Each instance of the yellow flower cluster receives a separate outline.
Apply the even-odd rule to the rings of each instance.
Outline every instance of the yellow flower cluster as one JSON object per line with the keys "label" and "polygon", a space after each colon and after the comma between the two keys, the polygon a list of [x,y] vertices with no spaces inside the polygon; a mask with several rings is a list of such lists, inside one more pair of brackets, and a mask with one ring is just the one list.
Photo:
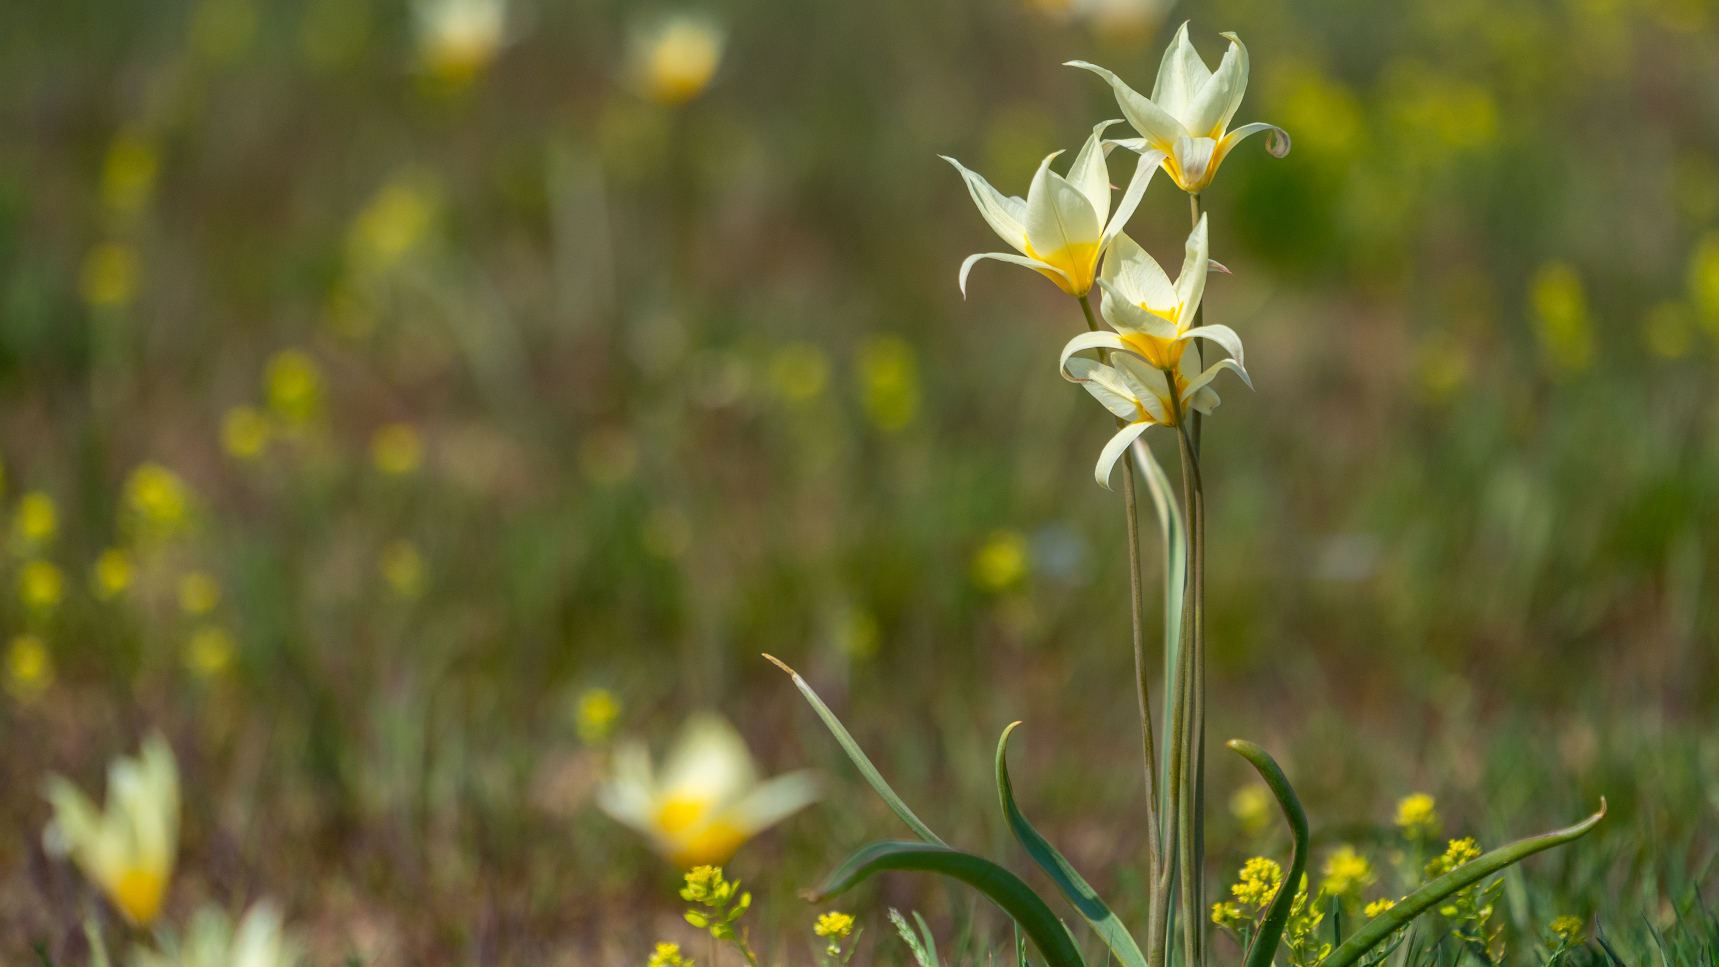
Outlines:
{"label": "yellow flower cluster", "polygon": [[1430,840],[1437,837],[1441,829],[1441,822],[1436,810],[1434,797],[1424,793],[1414,793],[1399,801],[1396,812],[1395,823],[1409,839],[1419,841]]}
{"label": "yellow flower cluster", "polygon": [[1329,855],[1323,867],[1324,879],[1321,885],[1321,893],[1327,896],[1353,898],[1375,881],[1376,877],[1368,860],[1356,852],[1352,846],[1346,844],[1340,846]]}
{"label": "yellow flower cluster", "polygon": [[581,693],[577,701],[576,724],[579,736],[587,745],[599,745],[607,740],[621,712],[621,704],[613,692],[602,688],[590,688]]}
{"label": "yellow flower cluster", "polygon": [[1369,919],[1374,918],[1396,906],[1396,902],[1388,899],[1379,899],[1368,904],[1364,909],[1364,913]]}
{"label": "yellow flower cluster", "polygon": [[1473,838],[1450,839],[1446,852],[1441,856],[1434,859],[1427,865],[1426,872],[1429,879],[1439,877],[1479,857],[1482,852]]}
{"label": "yellow flower cluster", "polygon": [[693,961],[682,954],[678,944],[670,943],[657,943],[655,949],[647,963],[647,967],[693,967]]}
{"label": "yellow flower cluster", "polygon": [[814,927],[814,933],[819,937],[846,938],[850,933],[854,924],[854,919],[851,915],[836,911],[820,915]]}
{"label": "yellow flower cluster", "polygon": [[1232,894],[1242,902],[1257,908],[1264,908],[1275,894],[1283,878],[1281,866],[1274,861],[1263,857],[1255,857],[1246,861],[1239,874],[1239,880],[1232,888]]}

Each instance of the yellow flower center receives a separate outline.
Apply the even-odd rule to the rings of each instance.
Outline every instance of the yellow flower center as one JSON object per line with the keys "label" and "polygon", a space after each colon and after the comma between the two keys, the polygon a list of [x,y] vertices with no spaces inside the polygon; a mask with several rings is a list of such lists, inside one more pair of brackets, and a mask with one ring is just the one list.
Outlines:
{"label": "yellow flower center", "polygon": [[699,832],[678,845],[670,857],[671,861],[682,867],[725,863],[747,839],[746,834],[736,826],[720,820],[708,825]]}
{"label": "yellow flower center", "polygon": [[1093,286],[1098,255],[1098,242],[1073,243],[1046,254],[1036,252],[1029,241],[1023,241],[1027,256],[1052,266],[1066,274],[1067,278],[1052,272],[1041,269],[1036,270],[1057,284],[1066,293],[1077,296],[1085,295]]}
{"label": "yellow flower center", "polygon": [[700,797],[686,796],[676,796],[665,800],[659,809],[656,821],[658,828],[666,834],[673,835],[685,831],[701,820],[710,807],[709,800]]}
{"label": "yellow flower center", "polygon": [[[1121,338],[1154,368],[1161,370],[1177,370],[1188,344],[1184,341],[1178,341],[1145,333],[1122,333]],[[1154,314],[1174,321],[1173,317],[1162,313],[1153,312]]]}
{"label": "yellow flower center", "polygon": [[165,878],[156,871],[139,868],[132,868],[125,871],[111,887],[110,897],[129,921],[135,925],[146,925],[154,920],[161,907],[164,893]]}

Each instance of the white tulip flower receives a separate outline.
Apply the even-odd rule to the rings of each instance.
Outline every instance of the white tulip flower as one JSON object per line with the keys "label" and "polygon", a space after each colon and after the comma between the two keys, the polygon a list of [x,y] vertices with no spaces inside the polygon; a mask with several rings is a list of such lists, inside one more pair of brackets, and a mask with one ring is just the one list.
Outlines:
{"label": "white tulip flower", "polygon": [[252,905],[235,928],[225,912],[213,905],[205,906],[194,915],[183,939],[169,937],[160,952],[138,947],[134,961],[135,967],[294,967],[302,958],[301,947],[284,933],[281,913],[271,902],[263,901]]}
{"label": "white tulip flower", "polygon": [[138,758],[119,757],[109,765],[106,809],[98,810],[74,784],[60,776],[50,776],[44,792],[55,814],[44,834],[44,845],[52,853],[69,855],[132,924],[143,926],[153,922],[159,913],[175,861],[179,826],[180,794],[176,764],[171,748],[158,734],[145,740]]}

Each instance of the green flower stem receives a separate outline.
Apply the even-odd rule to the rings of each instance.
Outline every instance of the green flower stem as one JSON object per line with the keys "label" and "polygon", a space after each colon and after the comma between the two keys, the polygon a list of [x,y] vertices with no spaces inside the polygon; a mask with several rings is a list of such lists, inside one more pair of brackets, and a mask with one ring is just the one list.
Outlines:
{"label": "green flower stem", "polygon": [[[1203,415],[1195,413],[1192,418],[1191,434],[1193,451],[1196,457],[1201,453],[1201,446]],[[1197,228],[1203,211],[1200,193],[1190,193],[1191,228]],[[1204,338],[1195,338],[1194,343],[1202,371],[1204,367]],[[1204,299],[1196,310],[1192,328],[1203,327]]]}
{"label": "green flower stem", "polygon": [[[1158,871],[1162,863],[1162,848],[1159,840],[1158,791],[1155,742],[1148,688],[1149,684],[1145,653],[1144,577],[1140,550],[1138,502],[1132,462],[1126,459],[1122,463],[1130,574],[1132,642],[1136,670],[1137,702],[1141,724],[1143,758],[1147,795],[1148,907],[1154,915],[1159,909],[1158,896],[1161,891],[1167,896],[1167,889],[1160,889]],[[1159,967],[1163,964],[1162,920],[1148,919],[1148,967]],[[1090,331],[1096,332],[1099,328],[1087,295],[1078,297]]]}
{"label": "green flower stem", "polygon": [[1203,602],[1204,529],[1203,478],[1187,420],[1176,387],[1174,370],[1164,371],[1170,391],[1170,406],[1181,447],[1190,542],[1189,579],[1186,590],[1182,638],[1186,660],[1182,662],[1180,706],[1187,711],[1178,715],[1177,750],[1180,768],[1175,773],[1177,808],[1177,854],[1186,966],[1201,967],[1204,963],[1203,925],[1204,805],[1205,673]]}

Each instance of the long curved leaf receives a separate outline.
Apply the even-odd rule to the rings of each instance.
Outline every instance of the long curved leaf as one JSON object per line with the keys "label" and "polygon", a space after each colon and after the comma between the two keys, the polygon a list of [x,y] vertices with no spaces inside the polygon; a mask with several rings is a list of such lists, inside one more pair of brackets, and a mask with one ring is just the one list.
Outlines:
{"label": "long curved leaf", "polygon": [[[1165,683],[1175,683],[1180,649],[1181,614],[1188,567],[1185,526],[1174,489],[1167,475],[1143,439],[1137,439],[1131,447],[1135,461],[1145,479],[1160,526],[1163,546],[1165,591],[1163,652]],[[1168,817],[1171,780],[1169,773],[1170,755],[1161,756],[1159,816]],[[1166,685],[1162,732],[1165,742],[1172,733],[1175,716],[1175,690]],[[1161,828],[1159,836],[1167,838],[1170,832]]]}
{"label": "long curved leaf", "polygon": [[974,887],[1007,913],[1034,942],[1051,967],[1086,967],[1068,930],[1037,894],[1015,875],[994,862],[966,852],[932,844],[898,841],[873,843],[854,855],[830,875],[812,902],[821,903],[877,873],[892,870],[929,872],[951,877]]}
{"label": "long curved leaf", "polygon": [[762,655],[790,675],[794,683],[867,781],[899,818],[905,823],[925,842],[943,846],[948,845],[923,823],[887,783],[848,731],[803,679],[789,666],[769,654]]}
{"label": "long curved leaf", "polygon": [[1563,829],[1519,840],[1484,855],[1426,884],[1390,909],[1371,920],[1333,952],[1321,967],[1350,967],[1373,947],[1418,915],[1453,894],[1535,853],[1579,839],[1593,829],[1606,816],[1607,806],[1602,796],[1599,811],[1581,822]]}
{"label": "long curved leaf", "polygon": [[1244,957],[1244,967],[1271,967],[1306,866],[1309,840],[1309,828],[1305,813],[1285,775],[1272,757],[1257,745],[1243,740],[1231,740],[1226,745],[1247,759],[1258,771],[1276,798],[1292,831],[1292,852],[1289,872],[1277,890]]}
{"label": "long curved leaf", "polygon": [[1146,962],[1135,941],[1120,921],[1072,865],[1030,824],[1015,802],[1006,763],[1006,753],[1009,736],[1021,723],[1017,721],[1003,730],[996,752],[997,785],[1004,815],[1011,829],[1032,860],[1054,883],[1068,901],[1102,938],[1124,967],[1146,967]]}

